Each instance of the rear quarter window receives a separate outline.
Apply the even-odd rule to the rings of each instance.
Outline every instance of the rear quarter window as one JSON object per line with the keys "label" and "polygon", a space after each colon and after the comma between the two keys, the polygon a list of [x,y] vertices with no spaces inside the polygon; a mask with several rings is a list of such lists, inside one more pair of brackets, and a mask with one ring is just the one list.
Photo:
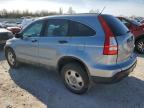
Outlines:
{"label": "rear quarter window", "polygon": [[129,30],[120,20],[110,15],[103,15],[103,17],[113,32],[115,36],[119,36],[127,34],[127,33]]}
{"label": "rear quarter window", "polygon": [[94,36],[96,34],[95,30],[94,30],[88,26],[84,24],[78,22],[72,21],[70,21],[69,32],[69,36],[77,37],[82,36],[86,36],[84,37],[90,36]]}

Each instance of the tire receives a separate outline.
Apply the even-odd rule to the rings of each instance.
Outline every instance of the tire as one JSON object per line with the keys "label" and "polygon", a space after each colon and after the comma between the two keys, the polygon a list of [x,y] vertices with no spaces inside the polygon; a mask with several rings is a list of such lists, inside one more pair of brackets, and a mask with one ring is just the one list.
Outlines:
{"label": "tire", "polygon": [[16,58],[16,56],[14,50],[10,48],[7,48],[5,51],[5,55],[8,63],[11,68],[18,68],[19,64]]}
{"label": "tire", "polygon": [[82,94],[88,91],[89,85],[89,78],[86,72],[82,67],[80,64],[76,63],[68,63],[70,64],[66,64],[62,69],[61,73],[62,79],[67,89],[68,89],[72,92],[76,94]]}
{"label": "tire", "polygon": [[135,46],[136,44],[136,51],[141,54],[144,54],[144,38],[137,40]]}

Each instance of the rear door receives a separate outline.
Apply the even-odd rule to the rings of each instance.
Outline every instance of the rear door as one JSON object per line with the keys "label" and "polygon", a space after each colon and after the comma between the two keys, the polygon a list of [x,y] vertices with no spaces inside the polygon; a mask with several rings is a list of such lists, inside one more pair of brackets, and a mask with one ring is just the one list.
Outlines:
{"label": "rear door", "polygon": [[39,60],[40,64],[48,66],[50,68],[52,68],[57,65],[58,64],[56,64],[59,57],[63,55],[64,56],[67,52],[67,51],[69,48],[70,41],[70,37],[67,36],[68,32],[68,21],[63,19],[49,19],[44,23],[46,24],[45,27],[45,31],[44,36],[41,37],[39,41]]}
{"label": "rear door", "polygon": [[134,37],[133,35],[128,29],[121,21],[114,17],[109,15],[103,15],[104,18],[109,26],[113,32],[115,36],[118,46],[118,53],[117,62],[122,62],[128,59],[129,59],[130,55],[131,56],[134,49]]}
{"label": "rear door", "polygon": [[[91,44],[93,45],[95,42],[95,37],[94,37],[96,33],[95,30],[94,30],[84,23],[84,20],[83,22],[81,21],[70,20],[69,23],[70,27],[69,28],[69,35],[71,38],[71,43],[70,48],[71,50],[69,52],[72,56],[75,55],[77,56],[78,54],[80,58],[81,55],[81,57],[84,56],[84,53],[87,48],[90,49]],[[88,53],[87,51],[86,53]],[[94,51],[94,48],[93,49]]]}

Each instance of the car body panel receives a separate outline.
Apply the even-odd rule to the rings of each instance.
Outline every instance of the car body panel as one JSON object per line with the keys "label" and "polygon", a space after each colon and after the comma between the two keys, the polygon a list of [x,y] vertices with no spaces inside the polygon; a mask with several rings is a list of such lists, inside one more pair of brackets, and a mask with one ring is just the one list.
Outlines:
{"label": "car body panel", "polygon": [[23,38],[25,39],[21,39],[17,42],[19,42],[18,45],[15,46],[15,50],[17,53],[19,58],[24,59],[27,61],[29,61],[33,63],[38,63],[38,41],[36,42],[31,42],[36,39],[37,40],[39,39],[37,38]]}
{"label": "car body panel", "polygon": [[[65,56],[66,55],[68,50],[69,50],[70,38],[68,37],[41,37],[39,41],[39,63],[45,65],[49,67],[56,67],[57,65],[58,58],[61,56]],[[58,42],[62,40],[64,40],[68,42],[69,43],[63,44],[61,44]]]}

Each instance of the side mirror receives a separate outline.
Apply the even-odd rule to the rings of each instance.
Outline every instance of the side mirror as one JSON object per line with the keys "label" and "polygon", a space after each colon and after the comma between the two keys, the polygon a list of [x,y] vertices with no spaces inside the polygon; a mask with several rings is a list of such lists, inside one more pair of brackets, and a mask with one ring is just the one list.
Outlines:
{"label": "side mirror", "polygon": [[22,38],[22,36],[23,38],[22,33],[16,33],[15,36],[17,38]]}

